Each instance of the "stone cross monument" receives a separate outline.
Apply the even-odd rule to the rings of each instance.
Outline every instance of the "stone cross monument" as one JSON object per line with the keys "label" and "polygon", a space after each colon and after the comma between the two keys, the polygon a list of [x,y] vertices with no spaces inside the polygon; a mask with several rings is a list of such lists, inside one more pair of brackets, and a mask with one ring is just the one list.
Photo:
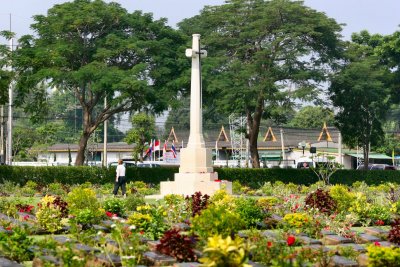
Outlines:
{"label": "stone cross monument", "polygon": [[211,195],[216,191],[220,189],[224,186],[229,193],[232,193],[232,186],[230,182],[222,181],[218,180],[218,174],[213,172],[212,163],[212,154],[211,149],[207,149],[205,145],[202,128],[202,101],[201,64],[200,59],[207,56],[206,50],[200,50],[200,34],[193,34],[192,49],[186,49],[186,56],[192,58],[191,79],[190,117],[190,133],[188,143],[186,148],[181,149],[180,156],[180,166],[179,173],[175,173],[175,181],[171,182],[161,182],[160,189],[162,196],[170,194],[190,195],[199,191],[203,194]]}

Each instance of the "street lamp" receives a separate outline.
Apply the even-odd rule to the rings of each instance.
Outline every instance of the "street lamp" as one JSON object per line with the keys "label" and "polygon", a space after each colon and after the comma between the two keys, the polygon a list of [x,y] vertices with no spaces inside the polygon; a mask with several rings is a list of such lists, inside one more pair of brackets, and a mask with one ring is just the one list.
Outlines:
{"label": "street lamp", "polygon": [[304,157],[304,151],[306,146],[306,142],[304,140],[300,143],[299,144],[302,148],[302,153]]}

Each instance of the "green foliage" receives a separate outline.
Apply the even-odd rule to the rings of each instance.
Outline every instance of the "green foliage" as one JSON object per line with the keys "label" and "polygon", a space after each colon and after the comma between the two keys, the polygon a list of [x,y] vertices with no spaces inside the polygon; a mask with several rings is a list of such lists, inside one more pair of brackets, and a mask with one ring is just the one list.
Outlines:
{"label": "green foliage", "polygon": [[302,128],[322,128],[325,122],[328,126],[333,126],[334,122],[334,113],[330,109],[317,106],[307,106],[302,108],[297,112],[292,120],[287,124],[290,126]]}
{"label": "green foliage", "polygon": [[62,196],[66,194],[66,193],[63,188],[63,186],[62,184],[57,182],[58,183],[50,183],[48,186],[47,190],[48,194],[58,195]]}
{"label": "green foliage", "polygon": [[124,215],[125,213],[125,205],[126,201],[123,200],[118,198],[109,198],[104,201],[103,206],[104,210],[107,211],[112,212],[110,213],[116,214],[120,217]]}
{"label": "green foliage", "polygon": [[348,211],[356,197],[355,198],[355,194],[349,191],[349,188],[343,185],[338,184],[333,186],[329,189],[329,193],[332,198],[336,201],[338,207],[338,211],[340,212],[344,212]]}
{"label": "green foliage", "polygon": [[71,220],[76,223],[82,225],[83,228],[85,228],[89,227],[94,224],[99,222],[100,217],[99,216],[100,214],[96,211],[91,210],[93,209],[87,208],[82,208],[84,209],[75,210],[74,212],[74,216]]}
{"label": "green foliage", "polygon": [[136,211],[137,207],[140,206],[145,205],[145,200],[143,196],[139,194],[128,194],[126,198],[124,199],[125,201],[124,205],[127,211]]}
{"label": "green foliage", "polygon": [[133,155],[134,158],[140,161],[143,161],[143,153],[145,150],[145,143],[150,141],[149,140],[154,137],[155,133],[155,121],[154,117],[144,113],[138,113],[133,115],[131,119],[132,125],[132,129],[128,131],[124,140],[129,144],[135,144]]}
{"label": "green foliage", "polygon": [[47,195],[41,199],[36,215],[37,221],[40,226],[52,233],[53,233],[62,229],[64,223],[63,223],[62,219],[63,215],[60,207],[54,204],[56,197]]}
{"label": "green foliage", "polygon": [[162,206],[143,205],[137,207],[136,212],[132,213],[128,218],[128,223],[132,225],[136,230],[146,237],[155,240],[161,238],[165,230],[167,230],[167,227],[164,221],[164,217],[167,215],[165,211]]}
{"label": "green foliage", "polygon": [[[19,41],[19,49],[14,52],[13,67],[19,73],[16,88],[18,96],[15,100],[15,104],[24,106],[25,111],[32,113],[36,120],[47,113],[46,99],[49,92],[39,86],[51,82],[51,86],[61,88],[65,92],[76,97],[76,103],[82,107],[83,123],[80,142],[84,144],[79,147],[76,164],[81,166],[84,161],[84,152],[88,139],[101,124],[112,115],[123,112],[144,109],[157,112],[167,108],[168,100],[176,95],[176,91],[182,88],[179,79],[181,71],[179,56],[184,57],[179,48],[184,42],[183,36],[167,25],[165,19],[153,20],[152,15],[137,11],[130,13],[115,2],[109,3],[101,0],[91,1],[76,0],[53,6],[45,15],[36,15],[31,27],[35,34],[21,37]],[[102,107],[105,96],[108,100],[106,108]],[[42,51],[47,51],[44,57]]]}
{"label": "green foliage", "polygon": [[400,261],[400,248],[394,247],[383,247],[372,244],[367,248],[368,262],[368,266],[379,267],[397,267]]}
{"label": "green foliage", "polygon": [[336,125],[343,135],[343,142],[352,148],[359,146],[363,147],[364,155],[364,165],[368,167],[368,154],[371,146],[377,145],[383,138],[382,124],[388,111],[389,97],[388,80],[389,82],[389,71],[380,65],[380,59],[373,55],[372,48],[364,44],[353,44],[349,45],[347,52],[348,62],[341,70],[333,76],[329,90],[331,100],[333,104],[340,111],[335,115]]}
{"label": "green foliage", "polygon": [[0,232],[0,251],[2,255],[12,260],[19,262],[28,261],[33,258],[33,254],[30,249],[33,244],[33,240],[29,237],[27,233],[24,229],[19,227],[12,228],[12,233],[8,233],[4,231]]}
{"label": "green foliage", "polygon": [[[186,35],[196,32],[202,34],[202,42],[213,56],[204,60],[203,67],[204,79],[207,89],[203,93],[204,102],[208,102],[208,106],[214,106],[223,113],[248,114],[248,136],[250,144],[250,151],[253,162],[258,167],[257,139],[262,119],[270,119],[280,122],[285,121],[287,112],[294,107],[294,99],[299,98],[305,100],[315,101],[318,84],[325,78],[326,72],[340,54],[339,49],[340,45],[339,34],[341,26],[321,12],[308,8],[300,1],[284,1],[278,0],[264,1],[253,0],[249,1],[239,0],[231,0],[222,5],[205,7],[199,15],[185,20],[178,25]],[[294,85],[291,90],[282,90],[287,85],[281,81],[289,82]]]}
{"label": "green foliage", "polygon": [[203,252],[203,257],[199,260],[202,264],[202,266],[213,267],[223,266],[238,267],[248,267],[252,265],[247,264],[250,248],[247,243],[243,241],[239,236],[233,239],[229,236],[224,238],[220,235],[214,235],[213,237],[209,237],[207,244]]}
{"label": "green foliage", "polygon": [[196,216],[192,220],[192,231],[197,235],[204,241],[209,237],[216,235],[221,235],[224,239],[228,236],[233,235],[243,228],[245,224],[241,217],[238,213],[231,211],[227,210],[225,206],[220,206],[210,205],[207,209],[203,210],[201,214]]}
{"label": "green foliage", "polygon": [[68,195],[66,199],[69,205],[70,214],[74,216],[77,223],[81,224],[86,225],[97,223],[104,214],[104,211],[100,209],[100,204],[93,189],[87,188],[83,185],[84,186],[79,186],[73,189]]}
{"label": "green foliage", "polygon": [[[80,166],[81,167],[68,166],[54,167],[33,167],[11,166],[0,166],[0,193],[7,194],[13,193],[19,190],[19,184],[24,184],[29,180],[35,181],[39,184],[49,184],[54,182],[58,182],[64,185],[81,184],[87,182],[95,184],[106,184],[112,182],[115,177],[115,168],[110,169]],[[266,169],[215,168],[221,180],[238,181],[244,186],[247,186],[253,189],[258,189],[265,183],[274,183],[280,181],[284,183],[284,187],[288,184],[309,186],[316,183],[318,179],[314,173],[310,170],[304,169],[280,169],[278,168]],[[367,185],[377,185],[388,182],[400,184],[400,172],[396,172],[373,170],[367,172],[355,170],[341,170],[335,171],[330,180],[330,184],[336,184],[351,185],[356,182],[363,182]],[[164,167],[160,168],[127,168],[126,174],[128,181],[135,181],[147,184],[157,185],[162,181],[170,181],[174,179],[174,174],[179,172],[178,168],[174,167]],[[263,192],[267,195],[272,194],[273,187],[271,187],[267,184],[264,189],[268,191]],[[142,190],[154,192],[155,189],[146,187]]]}
{"label": "green foliage", "polygon": [[262,222],[265,217],[265,215],[262,209],[258,204],[257,206],[257,199],[253,198],[245,197],[241,197],[236,199],[235,200],[235,206],[236,206],[234,211],[239,214],[241,218],[244,222],[247,229],[251,228],[252,227],[256,227],[256,223],[258,222]]}

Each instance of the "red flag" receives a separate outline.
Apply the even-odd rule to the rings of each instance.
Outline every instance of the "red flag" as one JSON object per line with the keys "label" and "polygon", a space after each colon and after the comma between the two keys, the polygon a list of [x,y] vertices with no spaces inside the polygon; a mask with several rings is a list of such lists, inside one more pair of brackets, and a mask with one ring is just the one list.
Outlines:
{"label": "red flag", "polygon": [[165,141],[163,148],[163,155],[165,155],[167,151],[167,141]]}
{"label": "red flag", "polygon": [[160,140],[155,140],[154,143],[154,151],[160,150]]}

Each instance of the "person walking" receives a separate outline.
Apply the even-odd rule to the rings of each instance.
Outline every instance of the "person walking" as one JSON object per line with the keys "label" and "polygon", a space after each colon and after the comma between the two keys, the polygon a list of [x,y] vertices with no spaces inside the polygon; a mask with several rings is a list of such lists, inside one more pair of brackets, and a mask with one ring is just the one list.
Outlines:
{"label": "person walking", "polygon": [[125,198],[126,194],[126,181],[125,174],[126,170],[122,160],[120,158],[118,161],[118,165],[116,169],[116,176],[113,193],[115,197],[118,193],[119,187],[121,187],[122,193],[122,194]]}

